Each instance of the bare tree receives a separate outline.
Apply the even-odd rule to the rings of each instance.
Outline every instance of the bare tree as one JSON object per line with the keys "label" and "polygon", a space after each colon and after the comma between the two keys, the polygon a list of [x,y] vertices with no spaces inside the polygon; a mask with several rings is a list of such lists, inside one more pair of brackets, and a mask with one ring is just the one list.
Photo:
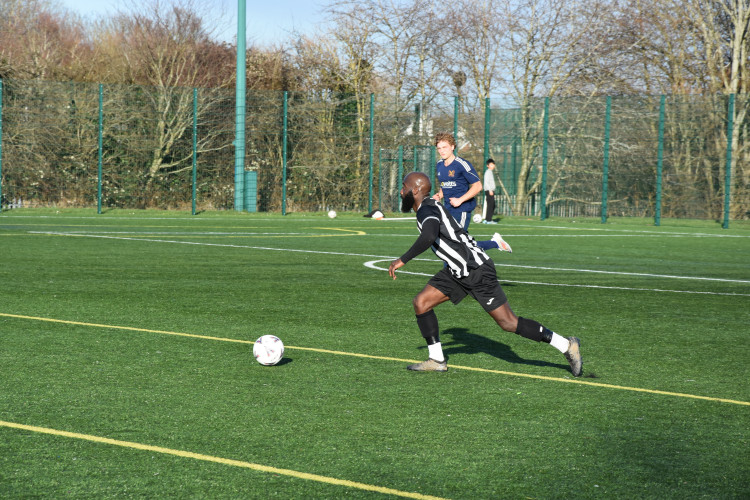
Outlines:
{"label": "bare tree", "polygon": [[7,78],[77,80],[85,79],[91,47],[83,21],[78,16],[57,7],[51,2],[43,0],[0,0],[0,78]]}
{"label": "bare tree", "polygon": [[444,48],[449,37],[444,30],[447,26],[432,0],[411,0],[403,3],[385,0],[342,0],[332,4],[328,9],[332,22],[332,34],[343,27],[345,32],[350,32],[352,26],[367,26],[369,34],[367,40],[369,46],[368,53],[372,54],[371,64],[380,76],[380,88],[384,91],[393,93],[400,104],[399,112],[415,101],[429,102],[451,85],[450,71],[452,65],[444,59]]}
{"label": "bare tree", "polygon": [[499,12],[500,2],[496,0],[458,0],[456,10],[462,14],[458,16],[447,16],[446,23],[452,36],[448,38],[455,66],[458,70],[462,70],[470,77],[476,92],[476,97],[481,103],[495,91],[500,91],[498,73],[500,60],[504,55],[500,50],[504,29]]}
{"label": "bare tree", "polygon": [[248,90],[271,91],[288,91],[299,90],[303,74],[298,74],[293,59],[285,48],[269,48],[249,47],[246,54],[246,86]]}
{"label": "bare tree", "polygon": [[[742,179],[737,185],[735,201],[731,209],[734,216],[739,217],[750,213],[750,146],[747,139],[750,128],[748,114],[750,107],[750,33],[750,0],[687,0],[674,7],[683,10],[693,23],[703,50],[699,52],[705,65],[707,85],[710,92],[738,96],[733,115],[727,118],[733,122],[732,136],[725,139],[730,142],[732,149],[731,170]],[[718,143],[716,148],[721,148],[722,144]]]}
{"label": "bare tree", "polygon": [[[190,168],[191,148],[179,147],[187,138],[193,119],[193,88],[204,86],[216,89],[226,88],[233,80],[234,59],[231,48],[213,41],[207,29],[190,2],[176,3],[168,6],[156,2],[132,13],[121,13],[111,22],[109,38],[113,41],[102,49],[109,50],[110,68],[119,68],[125,81],[146,84],[143,103],[155,114],[156,119],[140,118],[140,126],[149,128],[150,144],[143,146],[149,150],[146,170],[143,175],[143,204],[149,199],[153,183],[159,178],[172,175]],[[198,116],[207,112],[216,101],[207,97],[199,101]],[[207,148],[219,130],[202,136],[199,151]],[[119,119],[126,119],[127,113],[135,111],[130,120],[141,115],[141,109],[132,109],[132,103],[129,111],[122,107]],[[203,93],[203,98],[212,94]],[[121,106],[126,103],[116,100]]]}
{"label": "bare tree", "polygon": [[[369,125],[369,93],[373,75],[369,40],[370,32],[367,25],[356,24],[346,17],[339,20],[339,29],[334,33],[314,39],[302,36],[294,46],[296,70],[304,94],[298,93],[292,96],[289,110],[290,138],[290,154],[296,179],[305,176],[315,187],[310,198],[318,200],[318,209],[323,209],[330,203],[360,203],[354,192],[366,192],[366,183],[364,153]],[[343,178],[348,179],[346,194],[338,187]]]}
{"label": "bare tree", "polygon": [[[747,81],[750,77],[749,48],[750,0],[640,0],[625,7],[624,13],[615,24],[615,38],[627,41],[617,53],[626,63],[619,67],[636,75],[633,90],[674,96],[674,106],[692,106],[694,117],[701,117],[704,125],[696,127],[686,120],[673,120],[668,113],[669,137],[679,137],[681,146],[673,151],[673,167],[684,185],[700,186],[699,199],[706,204],[706,214],[717,217],[723,209],[726,145],[729,140],[732,150],[731,168],[736,179],[731,210],[734,216],[742,217],[750,208],[750,149],[747,139],[749,101]],[[734,125],[732,137],[726,138],[727,106],[716,97],[736,95],[736,104],[731,118]],[[687,144],[703,147],[704,154],[697,154]],[[687,196],[680,203],[687,204],[692,201]],[[631,70],[640,67],[640,73]]]}
{"label": "bare tree", "polygon": [[[500,49],[505,57],[501,58],[501,74],[506,76],[503,86],[508,89],[520,108],[521,120],[520,144],[522,160],[515,187],[514,212],[521,213],[528,199],[541,185],[539,154],[541,150],[543,114],[539,97],[564,94],[569,88],[569,84],[580,71],[596,56],[603,41],[596,38],[597,27],[601,21],[599,5],[581,0],[503,0],[499,14],[505,21],[503,42]],[[535,178],[529,183],[533,173]]]}

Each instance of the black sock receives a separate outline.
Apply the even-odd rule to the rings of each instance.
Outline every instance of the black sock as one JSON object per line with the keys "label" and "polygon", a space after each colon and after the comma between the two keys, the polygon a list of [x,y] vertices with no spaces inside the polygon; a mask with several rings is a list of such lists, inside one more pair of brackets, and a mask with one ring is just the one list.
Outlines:
{"label": "black sock", "polygon": [[432,308],[430,311],[416,316],[418,326],[423,337],[427,342],[428,346],[440,342],[439,335],[439,330],[437,317]]}
{"label": "black sock", "polygon": [[534,320],[519,317],[516,333],[526,338],[539,342],[551,343],[553,332]]}

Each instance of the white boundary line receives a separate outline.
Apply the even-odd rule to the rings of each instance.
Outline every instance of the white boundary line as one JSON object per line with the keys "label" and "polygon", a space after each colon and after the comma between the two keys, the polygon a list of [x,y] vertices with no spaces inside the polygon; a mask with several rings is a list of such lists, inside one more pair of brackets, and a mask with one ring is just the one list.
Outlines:
{"label": "white boundary line", "polygon": [[[183,217],[141,217],[96,215],[96,216],[48,215],[17,215],[4,212],[0,214],[0,219],[53,219],[58,221],[66,219],[111,221],[124,220],[136,220],[140,221],[157,220],[182,221],[191,223],[196,222],[202,223],[216,220],[246,223],[260,220],[265,221],[284,221],[295,220],[314,221],[319,217],[296,217],[287,215],[282,219],[271,216],[256,216],[247,220],[231,216],[213,216],[209,218],[196,218],[190,214]],[[661,226],[652,230],[640,229],[629,229],[613,227],[581,227],[596,222],[588,221],[583,221],[580,226],[576,223],[572,223],[571,226],[559,226],[547,225],[541,222],[537,224],[527,224],[508,222],[504,222],[493,227],[489,226],[485,229],[525,228],[570,230],[581,231],[619,233],[642,233],[646,235],[653,235],[664,236],[679,235],[695,237],[740,238],[750,238],[750,235],[723,234],[688,232],[670,232],[670,226]],[[379,219],[365,218],[352,219],[352,223],[360,222],[368,225],[372,222],[376,223],[384,221],[413,221],[417,217],[411,216],[403,217],[387,217]],[[319,220],[330,220],[326,215],[320,215]],[[526,235],[513,235],[517,236],[528,236]],[[721,230],[724,232],[732,230]]]}
{"label": "white boundary line", "polygon": [[[97,238],[145,242],[167,243],[189,245],[248,249],[274,251],[292,252],[372,258],[377,259],[364,263],[366,267],[380,271],[387,271],[387,269],[376,267],[375,263],[391,261],[398,257],[391,256],[325,251],[267,247],[218,243],[213,243],[155,239],[150,239],[114,236],[56,232],[33,232],[37,234],[44,234],[60,236]],[[529,284],[534,285],[621,290],[661,292],[750,297],[750,293],[713,292],[684,290],[678,290],[590,285],[502,280],[509,283]],[[574,272],[585,272],[620,275],[626,275],[673,279],[686,279],[740,283],[748,283],[748,280],[731,280],[718,278],[695,277],[607,271],[579,269],[557,268],[502,264],[496,264],[496,266]],[[411,274],[423,276],[431,276],[431,274],[419,273],[407,271],[398,271],[402,274]],[[417,261],[438,262],[434,259],[412,259]]]}
{"label": "white boundary line", "polygon": [[[743,296],[750,297],[750,294],[701,291],[679,290],[658,289],[648,288],[621,287],[598,285],[586,285],[558,283],[536,282],[527,281],[509,280],[502,279],[501,282],[524,284],[548,286],[587,288],[618,290],[661,292],[696,294],[714,295],[729,296]],[[375,264],[382,262],[390,262],[391,259],[384,259],[382,260],[375,260],[367,262],[364,265],[369,268],[381,271],[386,271],[389,269],[377,267]],[[398,270],[398,274],[408,274],[422,276],[433,276],[433,274]]]}
{"label": "white boundary line", "polygon": [[[96,231],[95,234],[144,235],[142,236],[155,235],[196,236],[206,235],[223,236],[235,236],[296,235],[307,235],[316,236],[309,233],[288,232],[230,231],[202,231],[198,232],[192,231],[188,232],[184,231]],[[706,234],[697,236],[692,234],[673,233],[663,234],[654,233],[638,234],[516,234],[504,232],[504,236],[515,238],[545,237],[556,238],[560,237],[569,238],[586,238],[603,237],[607,238],[624,237],[670,237],[674,238],[703,237],[709,237],[750,238],[750,236],[731,235],[719,236]],[[386,236],[391,237],[403,237],[414,238],[415,234],[400,234],[370,233],[361,236],[378,237]],[[71,230],[57,233],[55,234],[69,234],[94,235],[90,230]],[[491,236],[491,234],[479,233],[471,233],[474,238]],[[50,234],[50,231],[27,231],[33,234]],[[333,231],[338,228],[329,228]]]}
{"label": "white boundary line", "polygon": [[699,280],[738,283],[746,283],[750,284],[750,280],[742,280],[718,278],[672,275],[666,275],[647,273],[642,273],[619,271],[609,271],[585,269],[563,268],[558,268],[539,266],[529,266],[513,264],[500,264],[496,263],[496,267],[511,267],[559,271],[606,274],[632,276],[649,277],[676,279]]}

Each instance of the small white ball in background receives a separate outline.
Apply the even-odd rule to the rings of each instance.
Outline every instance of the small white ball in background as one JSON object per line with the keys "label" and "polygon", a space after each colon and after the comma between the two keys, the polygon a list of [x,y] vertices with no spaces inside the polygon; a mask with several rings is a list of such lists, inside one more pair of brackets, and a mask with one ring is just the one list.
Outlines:
{"label": "small white ball in background", "polygon": [[479,214],[475,214],[472,218],[473,222],[476,223],[480,223],[482,220],[482,216]]}
{"label": "small white ball in background", "polygon": [[334,219],[332,218],[336,218],[337,214],[336,211],[332,210],[331,209],[328,213],[328,217]]}

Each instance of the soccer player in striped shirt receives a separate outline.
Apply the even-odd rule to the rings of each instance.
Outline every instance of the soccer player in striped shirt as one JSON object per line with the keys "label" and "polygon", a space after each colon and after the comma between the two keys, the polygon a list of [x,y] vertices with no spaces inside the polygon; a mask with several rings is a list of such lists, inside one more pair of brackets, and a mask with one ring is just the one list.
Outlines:
{"label": "soccer player in striped shirt", "polygon": [[504,330],[538,342],[547,342],[564,354],[575,377],[582,374],[582,362],[579,339],[575,337],[562,337],[534,320],[516,316],[509,306],[506,295],[497,279],[494,263],[487,254],[458,222],[447,212],[446,208],[430,197],[431,185],[429,177],[420,172],[411,172],[404,179],[401,191],[403,213],[415,210],[420,235],[409,250],[389,265],[389,275],[396,280],[396,270],[429,248],[447,264],[432,277],[424,288],[412,301],[419,329],[428,346],[429,358],[424,362],[408,365],[407,369],[415,371],[448,371],[447,363],[440,343],[438,321],[433,307],[450,300],[456,305],[467,295],[471,295],[498,324]]}

